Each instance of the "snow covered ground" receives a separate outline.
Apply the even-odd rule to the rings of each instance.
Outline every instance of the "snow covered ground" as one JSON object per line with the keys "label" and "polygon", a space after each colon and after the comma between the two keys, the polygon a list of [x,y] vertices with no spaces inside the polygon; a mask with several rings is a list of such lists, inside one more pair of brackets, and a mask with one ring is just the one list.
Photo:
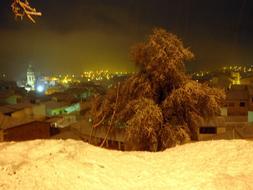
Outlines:
{"label": "snow covered ground", "polygon": [[96,190],[111,189],[119,190],[130,189],[183,189],[187,190],[194,189],[229,189],[253,189],[253,141],[219,141],[199,142],[176,147],[159,153],[139,152],[122,152],[102,149],[87,144],[80,141],[68,140],[38,140],[18,143],[0,143],[0,189],[8,190],[15,189],[29,190],[30,189],[58,189],[62,190],[81,189]]}

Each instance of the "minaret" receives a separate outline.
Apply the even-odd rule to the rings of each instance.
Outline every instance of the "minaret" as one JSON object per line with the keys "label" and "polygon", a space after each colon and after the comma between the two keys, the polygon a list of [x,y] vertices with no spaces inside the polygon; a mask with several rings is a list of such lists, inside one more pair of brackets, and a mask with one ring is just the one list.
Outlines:
{"label": "minaret", "polygon": [[31,90],[35,90],[35,82],[36,78],[35,80],[35,74],[33,70],[32,71],[32,67],[33,66],[29,65],[27,71],[27,86],[28,84],[31,88]]}

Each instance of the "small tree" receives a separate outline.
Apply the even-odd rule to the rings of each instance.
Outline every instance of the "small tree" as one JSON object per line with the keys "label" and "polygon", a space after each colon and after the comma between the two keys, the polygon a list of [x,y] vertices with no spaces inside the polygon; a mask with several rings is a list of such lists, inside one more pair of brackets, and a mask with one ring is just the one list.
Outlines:
{"label": "small tree", "polygon": [[[199,121],[212,117],[218,114],[222,103],[225,97],[222,90],[211,88],[206,85],[200,84],[192,80],[185,72],[184,63],[194,57],[192,52],[188,49],[184,47],[182,42],[176,36],[161,29],[154,29],[153,34],[149,36],[147,41],[136,46],[132,49],[131,54],[132,59],[139,68],[139,72],[129,78],[125,81],[117,88],[110,89],[106,95],[97,99],[93,107],[92,112],[94,120],[94,126],[112,126],[116,127],[123,124],[126,128],[126,143],[130,149],[137,150],[151,150],[149,151],[162,150],[183,143],[196,136],[196,127]],[[110,119],[113,112],[114,117],[113,121]]]}

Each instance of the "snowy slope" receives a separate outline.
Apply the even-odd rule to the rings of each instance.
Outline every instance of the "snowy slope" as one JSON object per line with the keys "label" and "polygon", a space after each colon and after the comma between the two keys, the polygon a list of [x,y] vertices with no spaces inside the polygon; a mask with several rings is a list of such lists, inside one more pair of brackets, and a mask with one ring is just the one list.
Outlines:
{"label": "snowy slope", "polygon": [[245,141],[215,141],[194,143],[176,147],[159,153],[137,152],[121,152],[102,149],[89,145],[80,141],[68,140],[50,140],[48,141],[42,140],[17,143],[4,143],[0,144],[0,189],[20,189],[24,190],[35,189],[86,189],[90,190],[95,189],[99,190],[108,189],[146,189],[184,189],[188,190],[193,189],[253,189],[253,142]]}

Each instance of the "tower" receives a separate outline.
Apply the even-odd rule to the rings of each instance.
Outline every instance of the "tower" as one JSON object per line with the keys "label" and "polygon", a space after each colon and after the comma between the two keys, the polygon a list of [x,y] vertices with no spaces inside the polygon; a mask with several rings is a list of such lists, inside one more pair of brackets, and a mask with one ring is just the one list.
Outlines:
{"label": "tower", "polygon": [[36,78],[35,80],[35,74],[33,70],[31,65],[29,65],[27,71],[27,86],[30,86],[31,88],[31,90],[35,90],[35,82]]}

